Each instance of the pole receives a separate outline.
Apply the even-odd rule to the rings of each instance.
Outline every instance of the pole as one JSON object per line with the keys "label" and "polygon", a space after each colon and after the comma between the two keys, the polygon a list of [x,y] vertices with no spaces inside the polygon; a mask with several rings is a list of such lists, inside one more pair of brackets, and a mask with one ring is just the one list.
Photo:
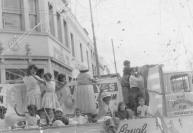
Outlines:
{"label": "pole", "polygon": [[98,78],[100,76],[99,63],[98,54],[96,41],[95,30],[93,18],[93,14],[92,9],[91,0],[89,0],[90,11],[91,23],[92,32],[93,36],[94,47],[96,62],[97,74]]}
{"label": "pole", "polygon": [[112,38],[111,40],[113,52],[114,62],[115,69],[116,75],[118,73],[117,70],[116,60],[115,56],[114,43]]}

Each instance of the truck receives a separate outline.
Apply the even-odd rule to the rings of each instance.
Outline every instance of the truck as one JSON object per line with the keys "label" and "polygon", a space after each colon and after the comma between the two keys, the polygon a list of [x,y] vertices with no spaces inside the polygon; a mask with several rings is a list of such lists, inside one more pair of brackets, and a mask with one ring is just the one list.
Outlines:
{"label": "truck", "polygon": [[[163,72],[162,65],[156,65],[148,68],[147,71],[147,75],[145,79],[147,86],[147,90],[149,94],[149,106],[152,116],[148,118],[138,119],[123,120],[118,124],[116,129],[116,133],[192,133],[193,129],[193,80],[193,72]],[[9,132],[21,133],[25,132],[34,133],[44,133],[42,132],[51,133],[62,133],[66,132],[87,133],[109,133],[105,128],[105,123],[103,122],[101,123],[94,123],[79,125],[72,125],[61,127],[55,127],[19,129],[11,129],[1,130],[6,133]],[[96,95],[95,94],[96,99],[100,88],[101,87],[111,94],[113,98],[112,106],[116,109],[119,102],[123,100],[122,95],[122,89],[120,85],[120,76],[115,75],[111,75],[101,76],[101,77],[96,84],[93,84],[94,91]],[[22,93],[26,93],[20,88],[26,89],[22,84],[19,85],[0,85],[2,97],[6,99],[1,101],[7,101],[7,103],[2,102],[2,106],[7,106],[8,110],[5,116],[14,115],[12,108],[13,106],[13,102],[21,103],[20,107],[21,111],[25,100]],[[72,84],[68,87],[76,89],[76,84]],[[6,96],[7,94],[12,96]],[[6,87],[6,89],[2,89]]]}

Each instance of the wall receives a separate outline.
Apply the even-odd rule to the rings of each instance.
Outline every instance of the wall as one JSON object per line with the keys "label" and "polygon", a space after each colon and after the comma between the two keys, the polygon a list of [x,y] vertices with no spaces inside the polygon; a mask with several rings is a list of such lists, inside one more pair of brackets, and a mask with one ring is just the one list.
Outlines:
{"label": "wall", "polygon": [[[75,16],[71,13],[69,8],[65,7],[65,6],[62,0],[38,0],[39,9],[38,12],[38,19],[41,24],[38,32],[34,32],[11,51],[6,52],[6,55],[11,55],[26,56],[26,50],[25,48],[26,44],[30,44],[31,54],[33,56],[45,56],[53,58],[66,65],[75,69],[75,66],[71,61],[74,60],[78,66],[82,64],[88,67],[86,51],[88,51],[89,59],[89,69],[92,70],[92,65],[95,61],[91,56],[91,48],[93,52],[94,51],[92,42],[79,23]],[[24,32],[30,31],[29,23],[29,7],[27,1],[28,0],[24,0],[24,11],[23,15],[24,27],[24,31],[17,31],[7,30],[3,29],[2,18],[2,8],[0,8],[0,29],[2,29],[0,33],[0,37],[3,44],[4,48],[8,48],[8,42],[13,42],[16,38],[15,36],[20,37]],[[55,36],[50,34],[49,19],[49,14],[48,3],[52,5],[53,7],[54,22]],[[60,42],[58,38],[57,25],[57,13],[60,13],[61,19],[60,17],[62,39]],[[71,32],[74,36],[75,54],[76,54],[75,58],[72,57],[72,51],[70,37]],[[82,63],[81,60],[80,47],[80,43],[82,44],[84,61]],[[65,35],[63,21],[64,19],[67,23],[67,34],[65,39]],[[2,3],[2,0],[0,0],[0,7]],[[69,47],[66,46],[66,43],[68,43]],[[61,13],[64,8],[65,11]]]}

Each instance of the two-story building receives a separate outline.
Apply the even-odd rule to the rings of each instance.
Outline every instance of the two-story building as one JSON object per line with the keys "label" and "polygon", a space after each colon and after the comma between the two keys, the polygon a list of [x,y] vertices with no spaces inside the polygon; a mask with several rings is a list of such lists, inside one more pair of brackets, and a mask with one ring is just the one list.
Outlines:
{"label": "two-story building", "polygon": [[36,64],[39,69],[40,67],[40,72],[51,72],[56,78],[59,73],[65,74],[67,80],[71,80],[76,74],[80,65],[82,64],[86,66],[90,69],[91,74],[93,74],[96,67],[94,52],[94,47],[92,42],[88,36],[88,34],[85,29],[81,26],[75,16],[71,13],[70,9],[66,5],[66,0],[0,0],[0,68],[0,83],[7,83],[12,80],[21,79],[25,75],[26,69],[29,63]]}

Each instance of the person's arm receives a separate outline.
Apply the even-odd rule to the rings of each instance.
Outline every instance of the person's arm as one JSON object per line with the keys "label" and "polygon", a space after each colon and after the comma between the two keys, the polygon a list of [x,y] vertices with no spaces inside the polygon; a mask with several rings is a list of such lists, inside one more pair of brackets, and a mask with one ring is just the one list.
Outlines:
{"label": "person's arm", "polygon": [[14,108],[15,111],[18,116],[25,117],[25,114],[20,114],[17,110],[17,105],[15,105]]}
{"label": "person's arm", "polygon": [[10,84],[17,84],[15,83],[21,84],[25,82],[22,80],[15,80],[13,81],[9,81]]}
{"label": "person's arm", "polygon": [[36,77],[38,76],[33,76],[37,81],[41,83],[46,84],[46,83],[43,79]]}
{"label": "person's arm", "polygon": [[141,115],[141,111],[140,107],[137,107],[137,117],[140,117]]}

